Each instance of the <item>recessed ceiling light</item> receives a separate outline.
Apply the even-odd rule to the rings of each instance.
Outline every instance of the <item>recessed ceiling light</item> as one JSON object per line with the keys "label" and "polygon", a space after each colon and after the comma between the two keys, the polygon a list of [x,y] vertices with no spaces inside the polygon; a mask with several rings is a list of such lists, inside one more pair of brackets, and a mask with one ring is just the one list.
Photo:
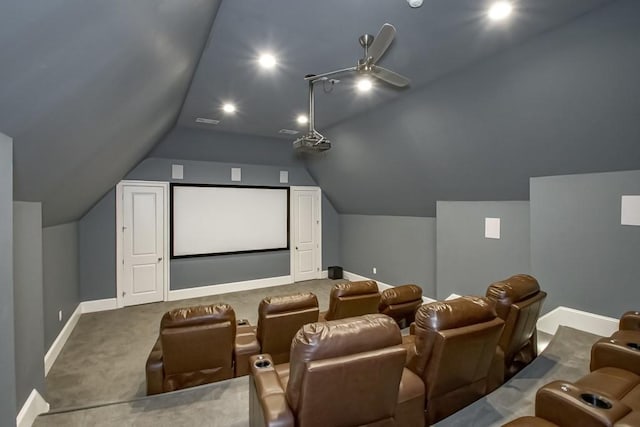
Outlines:
{"label": "recessed ceiling light", "polygon": [[299,115],[297,118],[297,122],[300,124],[306,124],[308,123],[308,119],[306,115]]}
{"label": "recessed ceiling light", "polygon": [[490,19],[495,21],[502,20],[508,17],[512,12],[513,8],[511,3],[507,1],[498,1],[493,3],[490,7],[488,11],[488,15]]}
{"label": "recessed ceiling light", "polygon": [[236,111],[236,107],[234,104],[230,103],[226,103],[224,104],[223,104],[222,108],[225,113],[233,113]]}
{"label": "recessed ceiling light", "polygon": [[259,58],[258,61],[261,67],[266,69],[270,69],[274,68],[277,62],[275,58],[272,54],[270,54],[264,53],[266,54],[262,54]]}
{"label": "recessed ceiling light", "polygon": [[356,86],[359,91],[364,92],[371,90],[372,86],[373,86],[371,80],[367,78],[362,78],[357,82]]}

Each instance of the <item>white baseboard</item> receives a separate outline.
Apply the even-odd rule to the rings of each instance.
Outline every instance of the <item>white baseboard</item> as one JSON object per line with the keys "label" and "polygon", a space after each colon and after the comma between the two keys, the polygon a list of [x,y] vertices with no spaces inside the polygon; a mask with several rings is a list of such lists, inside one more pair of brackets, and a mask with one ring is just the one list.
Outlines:
{"label": "white baseboard", "polygon": [[51,406],[44,399],[36,389],[33,389],[16,417],[16,427],[31,427],[38,415],[48,412]]}
{"label": "white baseboard", "polygon": [[[350,281],[355,281],[374,280],[377,282],[379,289],[383,290],[394,287],[394,286],[379,281],[375,279],[363,276],[347,271],[343,271],[343,277]],[[437,300],[427,297],[423,296],[422,298],[425,303],[429,303]]]}
{"label": "white baseboard", "polygon": [[45,376],[46,376],[60,353],[63,347],[76,325],[82,312],[81,304],[79,304],[70,317],[48,350],[44,357]]}
{"label": "white baseboard", "polygon": [[594,334],[602,336],[609,336],[618,330],[618,319],[613,318],[561,306],[540,317],[537,323],[538,330],[554,336],[558,326],[562,325]]}
{"label": "white baseboard", "polygon": [[117,302],[116,298],[109,298],[107,299],[96,300],[88,301],[84,301],[80,303],[82,313],[89,313],[117,309]]}
{"label": "white baseboard", "polygon": [[173,301],[185,299],[194,298],[240,291],[271,287],[292,283],[292,278],[290,274],[287,276],[273,277],[264,279],[260,279],[206,286],[169,291],[168,301]]}
{"label": "white baseboard", "polygon": [[327,279],[328,277],[328,270],[323,270],[321,273],[320,279]]}

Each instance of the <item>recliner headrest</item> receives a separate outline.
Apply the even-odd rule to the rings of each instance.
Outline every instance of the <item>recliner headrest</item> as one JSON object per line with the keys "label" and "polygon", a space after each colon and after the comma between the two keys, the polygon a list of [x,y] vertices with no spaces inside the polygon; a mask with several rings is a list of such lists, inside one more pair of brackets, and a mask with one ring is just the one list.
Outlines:
{"label": "recliner headrest", "polygon": [[364,294],[379,293],[377,282],[372,280],[366,281],[361,281],[341,283],[334,286],[330,294],[335,297],[340,297],[355,296]]}
{"label": "recliner headrest", "polygon": [[165,313],[162,318],[160,329],[177,327],[194,326],[228,321],[235,325],[235,313],[233,309],[229,304],[218,304],[204,305],[182,308],[174,309]]}
{"label": "recliner headrest", "polygon": [[299,293],[290,295],[266,297],[260,302],[259,309],[259,314],[262,315],[282,313],[296,310],[300,310],[318,307],[318,301],[316,295],[312,293]]}
{"label": "recliner headrest", "polygon": [[493,283],[488,288],[486,294],[487,297],[498,301],[502,304],[513,304],[528,298],[538,293],[540,289],[538,282],[534,277],[524,274],[518,274],[504,280]]}
{"label": "recliner headrest", "polygon": [[400,304],[418,300],[422,300],[422,288],[413,284],[408,284],[387,289],[382,292],[380,305],[389,305]]}
{"label": "recliner headrest", "polygon": [[349,355],[383,348],[400,344],[402,340],[399,328],[393,319],[385,315],[379,314],[371,314],[362,316],[304,325],[297,333],[292,342],[291,356],[292,370],[295,363],[305,363],[310,361]]}
{"label": "recliner headrest", "polygon": [[467,296],[462,297],[447,301],[429,303],[421,306],[416,313],[415,320],[417,326],[423,329],[430,329],[439,331],[467,326],[490,321],[496,318],[496,311],[486,298]]}

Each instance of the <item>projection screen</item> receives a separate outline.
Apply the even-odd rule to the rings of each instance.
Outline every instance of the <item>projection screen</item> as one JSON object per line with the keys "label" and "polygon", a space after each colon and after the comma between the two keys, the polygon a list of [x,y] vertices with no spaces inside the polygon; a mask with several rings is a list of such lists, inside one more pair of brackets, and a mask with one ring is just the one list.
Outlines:
{"label": "projection screen", "polygon": [[289,199],[288,188],[220,186],[172,184],[172,215],[171,219],[172,235],[172,258],[288,249]]}

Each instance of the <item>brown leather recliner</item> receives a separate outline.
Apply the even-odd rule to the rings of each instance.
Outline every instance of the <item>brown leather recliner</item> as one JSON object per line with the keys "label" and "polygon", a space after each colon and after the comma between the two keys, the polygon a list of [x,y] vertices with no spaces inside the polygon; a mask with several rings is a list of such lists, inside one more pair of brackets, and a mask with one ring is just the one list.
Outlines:
{"label": "brown leather recliner", "polygon": [[619,325],[619,331],[615,332],[611,337],[600,339],[592,346],[590,368],[593,371],[603,367],[614,367],[626,370],[634,373],[640,376],[640,312],[634,311],[629,311],[621,317]]}
{"label": "brown leather recliner", "polygon": [[381,300],[379,306],[379,312],[387,315],[393,318],[398,324],[400,328],[405,328],[414,321],[416,310],[423,304],[422,295],[422,288],[413,284],[408,284],[394,287],[384,290],[381,295]]}
{"label": "brown leather recliner", "polygon": [[327,320],[334,320],[363,315],[368,314],[378,313],[378,307],[380,300],[380,294],[376,282],[372,280],[366,281],[350,282],[335,284],[330,294],[329,310],[320,314],[320,321]]}
{"label": "brown leather recliner", "polygon": [[409,353],[407,367],[424,380],[426,391],[426,423],[430,425],[452,414],[483,396],[487,393],[489,372],[503,328],[504,322],[497,317],[492,303],[485,298],[471,297],[462,297],[447,301],[430,303],[420,307],[416,313],[415,326],[415,337],[407,343]]}
{"label": "brown leather recliner", "polygon": [[318,321],[319,313],[317,296],[312,293],[300,293],[292,295],[267,297],[260,302],[258,313],[257,338],[260,343],[262,353],[269,353],[276,364],[285,363],[289,361],[290,352],[292,339],[300,328],[306,324]]}
{"label": "brown leather recliner", "polygon": [[601,368],[572,383],[567,381],[554,381],[539,389],[536,395],[535,417],[523,417],[504,425],[511,427],[535,427],[539,426],[548,427],[606,427],[610,426],[621,427],[640,426],[640,376],[625,370],[614,368]]}
{"label": "brown leather recliner", "polygon": [[237,326],[234,310],[227,304],[209,305],[175,309],[164,314],[161,320],[159,337],[148,358],[146,366],[147,395],[162,393],[213,382],[249,374],[249,356],[259,353],[260,348],[250,325]]}
{"label": "brown leather recliner", "polygon": [[496,314],[505,322],[504,330],[499,342],[498,357],[504,360],[504,368],[493,369],[492,389],[496,388],[514,375],[531,362],[537,355],[537,332],[536,325],[545,299],[547,294],[540,290],[538,282],[534,277],[524,274],[519,274],[502,281],[496,282],[489,286],[486,293],[487,298],[495,303]]}
{"label": "brown leather recliner", "polygon": [[420,427],[424,425],[423,405],[424,401],[424,385],[419,378],[404,367],[406,352],[402,346],[400,330],[392,319],[384,315],[375,314],[353,318],[307,324],[296,335],[293,341],[290,364],[274,366],[270,355],[253,356],[251,360],[250,395],[250,427],[263,427],[390,426]]}

